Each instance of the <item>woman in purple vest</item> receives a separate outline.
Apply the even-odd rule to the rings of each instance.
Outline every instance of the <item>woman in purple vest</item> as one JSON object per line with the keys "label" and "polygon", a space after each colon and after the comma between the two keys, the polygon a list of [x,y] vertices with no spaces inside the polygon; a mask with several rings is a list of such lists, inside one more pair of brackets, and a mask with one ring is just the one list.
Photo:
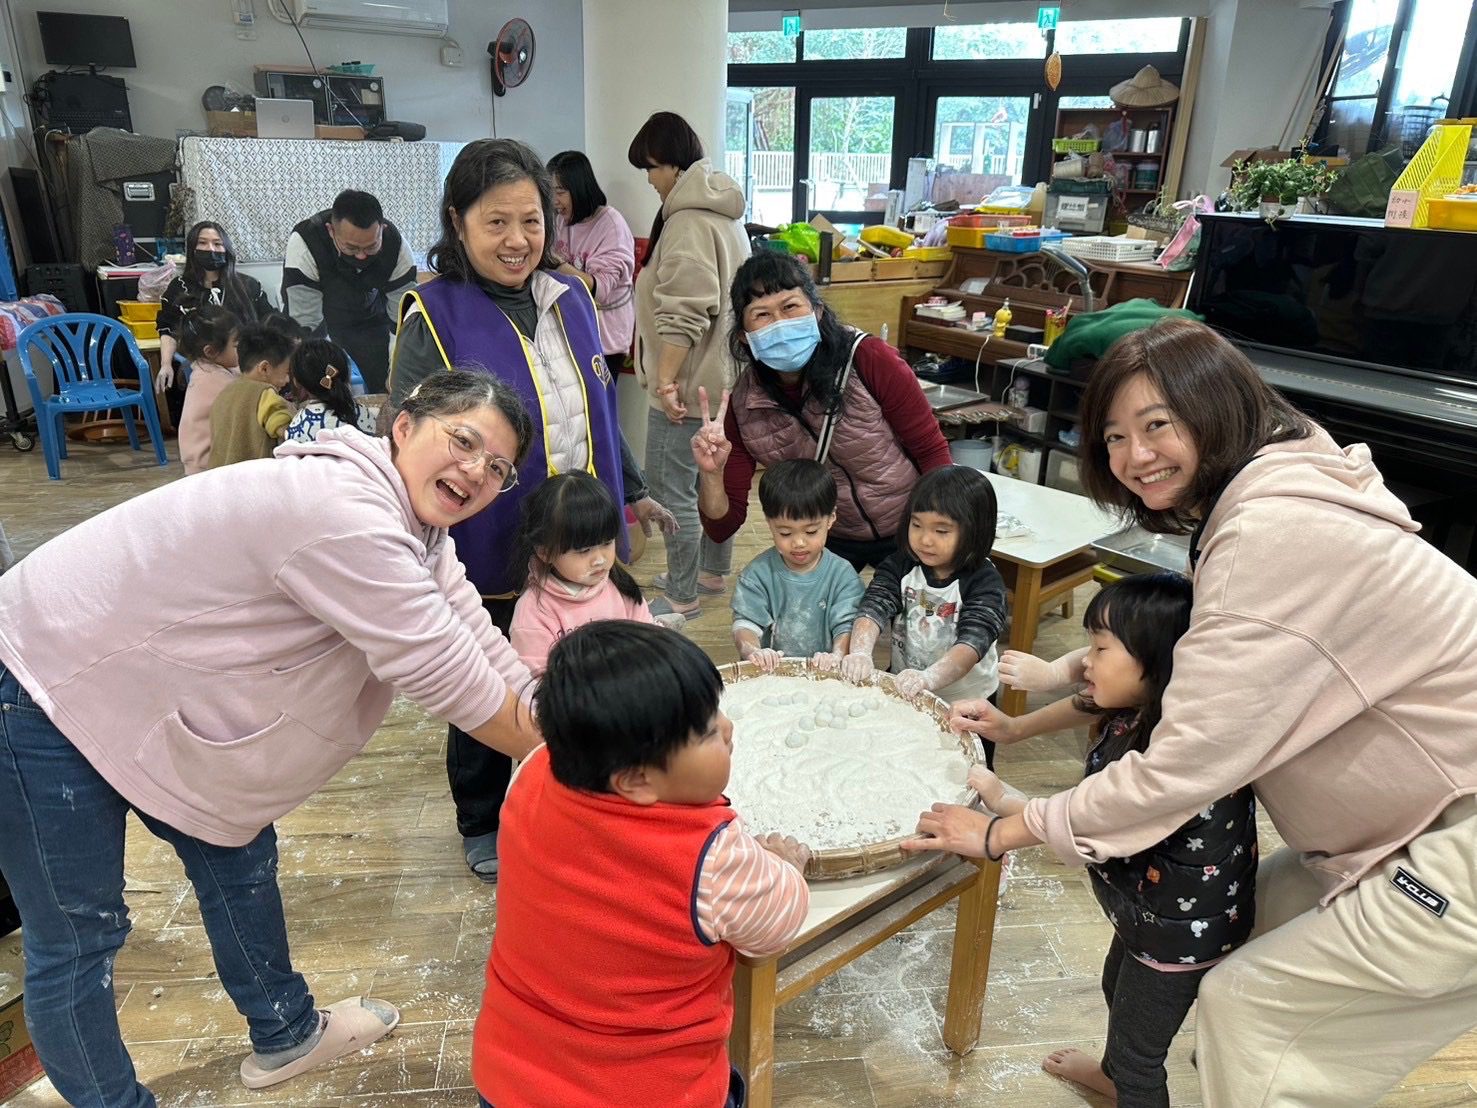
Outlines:
{"label": "woman in purple vest", "polygon": [[919,474],[952,463],[946,442],[911,369],[888,343],[843,325],[820,296],[807,268],[788,255],[765,251],[750,258],[737,271],[730,291],[735,325],[728,342],[741,370],[722,422],[706,422],[692,442],[700,473],[699,504],[704,531],[716,542],[728,538],[745,522],[755,467],[791,458],[819,458],[828,464],[838,487],[837,519],[826,545],[858,569],[874,566],[896,550],[896,535],[909,494]]}
{"label": "woman in purple vest", "polygon": [[[591,293],[578,278],[560,274],[553,250],[555,213],[552,178],[536,154],[520,141],[485,138],[465,145],[447,175],[441,207],[442,235],[428,255],[437,278],[404,296],[390,382],[392,406],[429,375],[455,367],[489,373],[511,385],[535,418],[535,436],[517,485],[484,512],[452,529],[457,552],[495,623],[506,635],[517,598],[513,560],[523,498],[533,493],[547,476],[568,471],[587,471],[606,484],[618,503],[630,504],[643,525],[665,525],[671,517],[646,494],[644,479],[627,449],[617,423],[614,384],[604,356]],[[446,761],[468,866],[482,880],[496,881],[498,815],[511,773],[511,761],[451,725]],[[618,553],[623,560],[629,555],[622,535]]]}

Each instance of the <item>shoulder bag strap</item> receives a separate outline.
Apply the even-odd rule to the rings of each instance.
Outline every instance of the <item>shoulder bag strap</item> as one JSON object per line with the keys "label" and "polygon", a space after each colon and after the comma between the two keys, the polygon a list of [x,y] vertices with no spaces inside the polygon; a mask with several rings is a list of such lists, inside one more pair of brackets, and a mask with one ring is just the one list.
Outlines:
{"label": "shoulder bag strap", "polygon": [[815,460],[822,463],[826,462],[834,435],[836,426],[840,419],[845,389],[849,381],[856,352],[861,343],[868,337],[866,332],[859,330],[851,346],[846,363],[836,382],[836,391],[827,411],[817,438]]}

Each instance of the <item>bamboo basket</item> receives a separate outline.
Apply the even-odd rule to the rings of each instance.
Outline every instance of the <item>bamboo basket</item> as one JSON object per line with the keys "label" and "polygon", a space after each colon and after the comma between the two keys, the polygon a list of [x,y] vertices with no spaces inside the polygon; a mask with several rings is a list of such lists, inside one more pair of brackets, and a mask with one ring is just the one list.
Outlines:
{"label": "bamboo basket", "polygon": [[[850,847],[814,851],[805,871],[806,879],[830,880],[869,875],[901,865],[916,856],[902,851],[901,843],[920,836],[912,834],[882,841]],[[906,698],[897,693],[892,674],[877,672],[870,682],[888,695],[933,717],[939,731],[957,741],[962,756],[970,767],[983,763],[972,735],[956,735],[948,726],[950,707],[934,694],[927,693],[916,699]],[[786,658],[770,676],[789,676],[812,680],[843,680],[839,675],[816,669],[808,658]],[[726,686],[759,676],[766,676],[750,662],[736,662],[717,667]],[[945,796],[938,799],[971,807],[980,807],[979,796],[966,786],[951,797]]]}

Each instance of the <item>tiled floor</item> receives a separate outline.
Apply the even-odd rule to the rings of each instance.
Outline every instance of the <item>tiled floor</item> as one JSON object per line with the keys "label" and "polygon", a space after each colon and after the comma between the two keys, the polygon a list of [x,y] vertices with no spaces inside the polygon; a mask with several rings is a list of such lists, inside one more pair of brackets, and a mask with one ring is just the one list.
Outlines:
{"label": "tiled floor", "polygon": [[[495,890],[471,880],[462,863],[443,767],[444,728],[399,701],[369,748],[305,805],[281,821],[281,877],[296,961],[323,1002],[368,991],[402,1007],[402,1027],[367,1053],[275,1090],[250,1093],[235,1076],[246,1042],[242,1023],[216,980],[195,904],[172,851],[133,823],[126,857],[134,932],[116,964],[115,983],[122,1027],[140,1072],[164,1106],[299,1105],[471,1106],[468,1046],[496,911]],[[1097,978],[1109,931],[1081,877],[1041,850],[1020,854],[1000,908],[980,1047],[963,1060],[948,1054],[939,1038],[952,916],[937,912],[778,1012],[776,1102],[789,1108],[918,1108],[941,1105],[1100,1103],[1040,1071],[1042,1055],[1059,1044],[1100,1051],[1105,1019]],[[22,456],[0,446],[0,517],[19,555],[80,519],[180,475],[177,462],[162,471],[121,447],[78,447],[63,465],[64,481],[47,482],[39,451]],[[1477,1103],[1477,1035],[1469,1035],[1417,1070],[1385,1104],[1429,1107]],[[1001,752],[1002,775],[1030,793],[1066,787],[1080,775],[1081,740],[1067,733]],[[732,660],[724,598],[705,600],[706,615],[688,629],[719,661]],[[1197,1105],[1200,1096],[1189,1058],[1194,1017],[1170,1055],[1171,1096],[1175,1105]],[[1081,642],[1080,628],[1052,615],[1042,624],[1041,651],[1064,650]],[[61,1103],[44,1079],[10,1101],[19,1108]],[[757,511],[735,554],[740,566],[762,547]],[[636,569],[644,582],[663,567],[658,542]],[[163,572],[189,572],[189,550],[179,550]]]}

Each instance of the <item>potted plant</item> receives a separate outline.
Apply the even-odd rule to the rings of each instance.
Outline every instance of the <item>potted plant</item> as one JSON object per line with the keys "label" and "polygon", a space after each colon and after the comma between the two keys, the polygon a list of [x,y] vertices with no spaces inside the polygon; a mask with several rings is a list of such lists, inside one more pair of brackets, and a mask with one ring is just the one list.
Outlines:
{"label": "potted plant", "polygon": [[1288,214],[1294,206],[1306,201],[1310,202],[1326,193],[1338,176],[1324,162],[1307,157],[1306,147],[1300,147],[1291,158],[1281,161],[1246,160],[1233,164],[1231,193],[1242,211],[1257,208],[1269,222]]}

